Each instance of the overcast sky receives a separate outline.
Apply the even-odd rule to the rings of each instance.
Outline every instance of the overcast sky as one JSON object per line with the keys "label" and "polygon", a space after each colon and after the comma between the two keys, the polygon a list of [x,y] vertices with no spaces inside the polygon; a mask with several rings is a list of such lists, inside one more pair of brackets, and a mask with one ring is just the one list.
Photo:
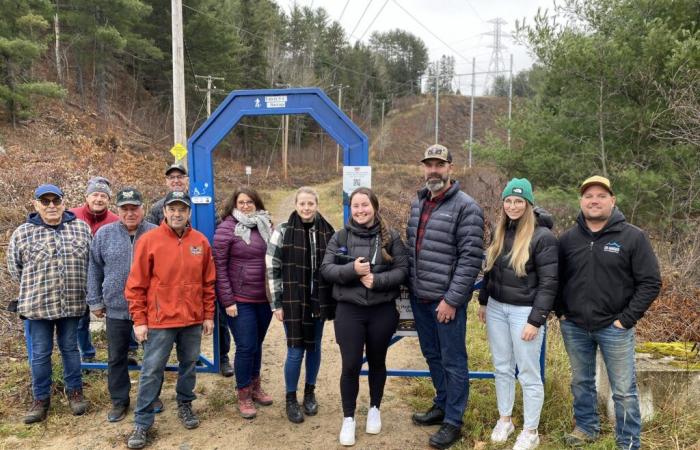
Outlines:
{"label": "overcast sky", "polygon": [[[421,38],[429,49],[431,60],[439,59],[442,54],[455,56],[457,74],[471,74],[472,58],[476,57],[476,72],[485,72],[489,70],[494,41],[493,35],[494,25],[488,21],[500,17],[507,23],[502,26],[503,63],[506,71],[509,65],[509,54],[514,54],[514,73],[530,67],[533,61],[525,48],[514,43],[509,36],[513,31],[516,21],[525,18],[531,23],[539,8],[552,10],[553,0],[276,0],[286,13],[295,2],[300,6],[323,7],[332,19],[340,22],[352,43],[359,39],[366,42],[373,31],[386,31],[397,28],[409,31]],[[459,81],[463,93],[468,94],[471,75],[463,75]],[[481,93],[486,82],[486,75],[477,76],[477,94]]]}

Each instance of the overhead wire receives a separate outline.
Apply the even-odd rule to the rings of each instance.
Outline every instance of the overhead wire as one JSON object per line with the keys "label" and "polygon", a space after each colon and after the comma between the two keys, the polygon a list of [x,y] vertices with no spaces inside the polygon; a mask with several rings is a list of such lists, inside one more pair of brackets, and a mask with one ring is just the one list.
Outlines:
{"label": "overhead wire", "polygon": [[360,17],[356,23],[353,29],[349,34],[349,36],[354,36],[354,33],[364,17],[367,11],[373,2],[373,0],[369,0],[368,4],[367,5],[363,11]]}
{"label": "overhead wire", "polygon": [[385,0],[384,4],[383,4],[379,10],[358,40],[361,41],[373,25],[386,6],[388,4],[389,0]]}

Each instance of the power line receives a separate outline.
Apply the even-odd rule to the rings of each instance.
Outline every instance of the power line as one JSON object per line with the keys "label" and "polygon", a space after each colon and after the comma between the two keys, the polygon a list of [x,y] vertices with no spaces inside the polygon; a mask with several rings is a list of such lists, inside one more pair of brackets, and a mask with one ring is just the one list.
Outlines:
{"label": "power line", "polygon": [[362,13],[359,19],[356,23],[352,31],[353,32],[350,32],[349,36],[353,36],[357,28],[364,17],[367,11],[373,2],[373,0],[370,0],[365,8]]}
{"label": "power line", "polygon": [[390,0],[386,0],[377,13],[370,23],[361,36],[358,40],[361,41],[373,25],[389,1]]}
{"label": "power line", "polygon": [[346,2],[343,8],[337,21],[339,24],[342,19],[350,2],[350,0],[346,0]]}

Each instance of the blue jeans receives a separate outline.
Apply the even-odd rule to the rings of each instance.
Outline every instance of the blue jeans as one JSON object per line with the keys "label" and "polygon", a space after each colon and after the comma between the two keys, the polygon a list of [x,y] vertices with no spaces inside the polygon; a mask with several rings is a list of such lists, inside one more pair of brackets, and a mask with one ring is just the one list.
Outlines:
{"label": "blue jeans", "polygon": [[536,337],[530,341],[525,341],[520,338],[532,308],[531,306],[517,306],[499,302],[489,297],[487,306],[486,319],[487,334],[494,367],[496,393],[498,409],[501,416],[511,416],[515,398],[515,370],[517,364],[518,372],[518,380],[522,386],[524,418],[523,423],[524,428],[534,430],[538,428],[540,415],[544,400],[544,388],[541,377],[540,368],[540,356],[544,330],[540,329]]}
{"label": "blue jeans", "polygon": [[260,376],[262,353],[262,345],[272,317],[272,313],[269,303],[242,303],[237,303],[238,316],[234,317],[226,316],[236,345],[234,361],[234,367],[237,388],[241,389],[251,385],[252,379]]}
{"label": "blue jeans", "polygon": [[176,390],[177,403],[190,402],[195,399],[194,389],[196,382],[196,363],[199,357],[201,346],[202,325],[194,325],[186,327],[163,329],[150,328],[144,346],[144,354],[142,368],[140,376],[137,403],[134,415],[134,422],[138,425],[147,429],[151,427],[154,421],[155,414],[152,407],[152,403],[159,395],[163,380],[164,372],[174,344],[176,344],[177,358],[179,363]]}
{"label": "blue jeans", "polygon": [[80,318],[77,328],[77,337],[80,353],[83,360],[89,358],[94,358],[96,354],[96,351],[91,341],[90,326],[90,312],[88,308],[85,313]]}
{"label": "blue jeans", "polygon": [[635,358],[635,329],[619,329],[612,324],[602,329],[590,332],[567,320],[561,320],[560,324],[563,339],[572,369],[572,378],[571,387],[574,399],[574,412],[576,427],[593,437],[597,437],[600,430],[600,424],[597,409],[597,394],[595,385],[596,363],[596,349],[600,348],[605,363],[614,401],[616,438],[617,445],[621,448],[630,449],[640,449],[641,417],[636,381]]}
{"label": "blue jeans", "polygon": [[314,321],[314,333],[315,349],[309,350],[304,347],[288,347],[284,368],[284,372],[286,392],[296,392],[301,371],[302,361],[306,352],[306,360],[305,364],[306,370],[306,384],[315,385],[321,362],[321,345],[324,321],[315,317]]}
{"label": "blue jeans", "polygon": [[454,320],[447,323],[438,323],[436,315],[437,302],[424,303],[417,300],[411,295],[411,303],[421,350],[427,362],[436,394],[433,401],[436,406],[445,412],[444,422],[456,426],[461,427],[463,423],[462,419],[468,402],[469,390],[469,383],[468,360],[466,348],[466,304],[457,308]]}
{"label": "blue jeans", "polygon": [[61,353],[63,365],[63,379],[68,392],[82,389],[82,379],[80,354],[78,350],[76,333],[78,321],[77,317],[52,320],[27,320],[26,324],[31,343],[31,355],[30,363],[31,367],[33,395],[35,400],[45,400],[51,398],[52,368],[51,358],[54,342],[54,329],[58,346]]}

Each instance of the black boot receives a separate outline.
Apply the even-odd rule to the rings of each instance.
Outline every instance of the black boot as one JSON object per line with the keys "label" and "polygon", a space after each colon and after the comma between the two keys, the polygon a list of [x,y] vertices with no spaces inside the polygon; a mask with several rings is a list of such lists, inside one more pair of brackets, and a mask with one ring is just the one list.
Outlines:
{"label": "black boot", "polygon": [[286,413],[289,421],[293,423],[301,423],[305,420],[296,396],[296,392],[286,392]]}
{"label": "black boot", "polygon": [[316,415],[318,411],[318,403],[317,403],[314,391],[315,391],[315,385],[313,385],[306,383],[304,393],[303,404],[304,414],[311,416]]}
{"label": "black boot", "polygon": [[447,423],[443,423],[438,431],[429,437],[429,445],[434,448],[441,449],[447,449],[456,443],[461,437],[461,428]]}

